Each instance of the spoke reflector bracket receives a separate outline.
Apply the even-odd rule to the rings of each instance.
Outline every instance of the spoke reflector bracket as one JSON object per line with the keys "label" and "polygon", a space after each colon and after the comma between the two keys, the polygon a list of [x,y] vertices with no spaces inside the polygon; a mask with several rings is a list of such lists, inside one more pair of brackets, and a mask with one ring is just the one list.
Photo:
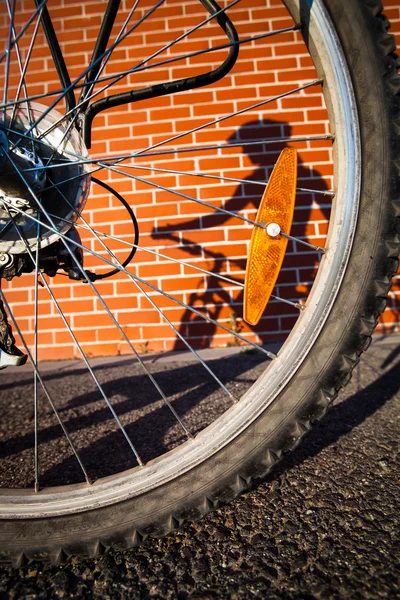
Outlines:
{"label": "spoke reflector bracket", "polygon": [[256,221],[260,226],[254,226],[252,234],[249,253],[246,267],[244,297],[244,320],[251,325],[256,325],[259,321],[269,300],[279,274],[287,247],[288,239],[279,234],[289,234],[293,217],[296,193],[297,173],[297,150],[293,148],[285,148],[281,153],[273,169],[259,206]]}

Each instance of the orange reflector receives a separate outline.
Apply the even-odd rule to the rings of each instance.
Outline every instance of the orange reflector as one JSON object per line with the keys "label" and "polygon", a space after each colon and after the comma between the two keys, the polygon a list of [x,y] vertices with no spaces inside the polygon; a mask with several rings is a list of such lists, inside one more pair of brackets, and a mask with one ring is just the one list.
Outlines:
{"label": "orange reflector", "polygon": [[268,227],[268,231],[257,226],[253,228],[249,254],[246,267],[244,297],[244,320],[251,325],[256,325],[262,316],[276,282],[283,261],[288,239],[280,235],[280,231],[289,235],[293,216],[296,191],[297,169],[297,150],[293,148],[285,148],[281,153],[275,165],[262,198],[257,214],[256,222]]}

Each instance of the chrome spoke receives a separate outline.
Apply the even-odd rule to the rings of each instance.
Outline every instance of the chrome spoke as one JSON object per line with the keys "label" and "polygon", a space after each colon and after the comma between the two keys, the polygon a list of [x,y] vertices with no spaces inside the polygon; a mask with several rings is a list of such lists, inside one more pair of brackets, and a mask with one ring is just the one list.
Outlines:
{"label": "chrome spoke", "polygon": [[[320,84],[324,81],[321,79],[317,79],[298,87],[254,104],[234,112],[230,113],[219,118],[187,131],[176,135],[152,145],[132,155],[134,156],[138,156],[148,151],[200,130],[238,115],[243,114],[254,109],[303,90]],[[42,138],[49,133],[61,122],[69,115],[68,111],[63,117],[63,118],[57,121],[50,127],[45,130],[41,135]],[[44,111],[35,124],[37,124],[47,115],[50,110],[56,106],[59,101],[59,98],[53,102],[49,108]],[[75,82],[66,88],[64,95],[71,89],[74,87]],[[84,76],[89,67],[83,73],[76,81]],[[25,131],[27,135],[32,129],[32,127]],[[78,105],[72,110],[75,110],[80,106]],[[165,0],[159,0],[160,3]],[[236,2],[240,0],[233,0]]]}
{"label": "chrome spoke", "polygon": [[309,194],[321,194],[319,195],[334,197],[336,193],[334,190],[323,190],[304,188],[300,187],[296,189],[298,190],[296,191]]}
{"label": "chrome spoke", "polygon": [[[119,324],[107,307],[106,310],[111,315],[114,322],[120,333],[123,333],[125,341],[126,341],[136,357],[145,373],[153,384],[167,406],[175,417],[187,437],[191,438],[192,436],[178,415],[165,394],[137,352]],[[97,240],[109,254],[113,263],[115,268],[123,268],[121,263],[112,252],[97,235],[87,222],[82,215],[80,215],[70,203],[63,193],[57,187],[57,190],[71,209],[81,218],[85,225],[85,228],[92,232]],[[153,302],[140,287],[136,281],[132,281],[142,293],[147,297],[150,302]],[[106,305],[92,283],[92,289],[94,289],[98,298],[102,301],[104,308]],[[80,267],[81,273],[86,275],[82,267]],[[51,213],[47,213],[52,217]]]}
{"label": "chrome spoke", "polygon": [[[295,25],[295,26],[272,31],[229,43],[223,44],[178,56],[169,58],[161,61],[154,62],[149,65],[144,65],[140,67],[135,66],[120,73],[124,77],[134,73],[137,73],[179,61],[189,59],[201,55],[249,43],[276,35],[300,29],[302,25]],[[91,80],[86,82],[76,83],[74,87],[76,90],[94,86],[96,84],[105,82],[115,78],[112,74],[101,77],[97,77],[95,80]],[[62,94],[63,90],[60,89],[41,94],[33,95],[27,98],[28,101],[32,101],[57,95]],[[6,108],[13,105],[14,102],[10,102],[5,105]],[[15,104],[19,104],[23,101],[19,100]],[[4,108],[1,103],[0,108]]]}
{"label": "chrome spoke", "polygon": [[[124,175],[133,179],[147,184],[151,187],[154,187],[170,193],[177,196],[194,202],[212,209],[217,213],[221,213],[240,220],[247,223],[265,230],[267,230],[267,226],[234,212],[215,206],[210,203],[206,202],[183,193],[176,190],[134,175],[126,173],[120,169],[118,169],[109,165],[108,168],[112,171]],[[281,236],[290,239],[308,247],[320,253],[325,253],[327,249],[314,245],[299,238],[280,232]]]}
{"label": "chrome spoke", "polygon": [[[207,270],[189,262],[177,259],[165,254],[120,238],[95,229],[89,225],[77,223],[67,219],[61,218],[54,214],[49,212],[49,214],[52,218],[56,218],[62,221],[70,224],[80,229],[91,232],[101,244],[102,243],[99,236],[119,242],[124,245],[148,253],[202,273],[208,276],[216,278],[231,284],[237,287],[244,288],[244,283],[221,274]],[[298,310],[302,310],[306,307],[304,304],[300,304],[280,297],[273,294],[270,296],[275,300],[289,305]],[[214,253],[206,249],[203,249],[208,256],[215,257]],[[109,253],[111,251],[103,244],[102,244]],[[86,223],[86,222],[80,214],[80,218]]]}
{"label": "chrome spoke", "polygon": [[[68,124],[57,146],[53,148],[53,152],[47,160],[46,167],[50,164],[58,150],[62,146],[72,127],[75,127],[79,115],[78,108],[88,101],[88,97],[92,88],[88,88],[84,96],[80,99],[79,103],[75,105],[73,109],[63,116],[62,120],[58,120],[57,124],[66,119],[70,114],[74,113],[73,117]],[[117,45],[122,35],[124,30],[129,22],[140,0],[136,0],[120,30],[119,34],[118,34],[114,43]],[[99,74],[103,71],[112,54],[110,52],[105,58],[99,69]],[[44,133],[46,134],[50,132],[52,128],[50,128]],[[38,136],[39,139],[46,136]]]}
{"label": "chrome spoke", "polygon": [[[31,55],[37,36],[40,21],[41,11],[40,11],[37,19],[26,56],[24,64],[23,66],[22,63],[18,42],[15,43],[15,47],[18,64],[20,72],[20,80],[16,91],[14,103],[9,126],[11,129],[14,121],[17,108],[17,101],[20,96],[22,87],[24,91],[24,100],[26,104],[27,113],[30,124],[32,124],[33,119],[30,106],[28,99],[28,93],[25,78]],[[6,0],[7,4],[7,8],[10,16],[11,12],[9,4],[9,0]],[[16,39],[16,34],[14,24],[12,28],[14,39]],[[32,151],[35,155],[35,148],[33,140],[32,143]]]}
{"label": "chrome spoke", "polygon": [[[138,63],[131,71],[133,73],[143,65],[150,60],[169,49],[171,47],[186,37],[200,28],[220,14],[224,12],[242,0],[233,0],[231,3],[217,11],[196,26],[185,32],[166,45]],[[88,95],[71,110],[64,115],[62,120],[60,120],[55,123],[42,134],[42,136],[46,135],[65,118],[66,118],[75,111],[83,104],[103,93],[123,79],[126,75],[122,73],[113,79],[108,84]],[[96,81],[92,84],[95,85]]]}
{"label": "chrome spoke", "polygon": [[8,304],[3,292],[0,287],[0,297],[11,319],[14,328],[22,342],[25,351],[28,356],[43,390],[45,395],[70,446],[72,451],[80,466],[86,481],[89,485],[92,483],[78,452],[65,426],[46,386],[35,361],[22,334],[17,322]]}
{"label": "chrome spoke", "polygon": [[[39,315],[38,296],[39,272],[39,257],[40,235],[40,224],[38,224],[37,229],[35,259],[35,267],[34,276],[35,280],[34,295],[34,358],[35,364],[38,364],[38,319]],[[39,423],[38,418],[39,414],[38,399],[38,381],[36,371],[34,373],[34,429],[35,445],[34,460],[35,482],[35,491],[39,492],[39,466],[38,443],[38,433]],[[9,218],[11,213],[8,210]]]}
{"label": "chrome spoke", "polygon": [[151,145],[144,149],[132,155],[134,156],[139,156],[153,149],[164,145],[193,133],[224,121],[235,116],[237,116],[266,105],[279,99],[289,96],[313,86],[320,85],[324,81],[321,79],[317,79],[303,85],[283,93],[258,102],[228,114],[186,131]]}
{"label": "chrome spoke", "polygon": [[[47,0],[42,0],[42,2],[38,5],[21,30],[11,43],[12,48],[21,38],[25,33],[38,14],[40,13],[47,2]],[[0,64],[6,58],[8,50],[5,50],[0,56]],[[3,108],[3,106],[0,107]]]}
{"label": "chrome spoke", "polygon": [[[249,340],[238,333],[233,331],[201,312],[183,302],[142,278],[130,272],[125,268],[118,267],[119,272],[127,274],[129,278],[134,279],[174,302],[227,332],[242,341],[256,348],[270,358],[278,358],[275,354],[265,349],[261,346]],[[96,293],[96,290],[87,274],[83,269],[70,249],[68,244],[72,244],[77,247],[97,257],[101,261],[115,269],[116,265],[112,262],[94,251],[74,240],[68,238],[57,230],[51,217],[38,200],[35,198],[40,208],[48,219],[52,226],[43,223],[43,227],[59,236],[71,257],[81,272],[85,279]],[[16,207],[12,207],[14,211],[29,217],[32,221],[38,223],[38,220],[32,215],[27,215],[20,209]],[[106,309],[109,310],[101,296],[98,295],[99,300]],[[129,340],[127,340],[126,335],[121,328],[119,328],[125,340],[130,344]],[[5,199],[3,199],[4,204],[11,207],[11,204]],[[115,326],[119,327],[117,321]],[[113,315],[109,312],[112,319]]]}
{"label": "chrome spoke", "polygon": [[[135,279],[131,279],[137,288],[146,298],[152,305],[158,313],[166,322],[181,340],[209,373],[223,390],[226,393],[232,398],[234,398],[232,394],[203,360],[192,346],[187,341],[178,330],[171,322],[163,311],[158,307],[150,296],[143,289]],[[108,248],[95,232],[84,218],[75,211],[77,215],[81,218],[87,228],[94,236],[108,253],[117,268],[120,269],[124,267],[112,251]],[[188,436],[190,436],[188,431],[168,400],[163,393],[163,397],[168,406]],[[61,191],[58,188],[57,190],[70,207],[73,211],[74,209]]]}
{"label": "chrome spoke", "polygon": [[[152,187],[154,187],[170,193],[186,200],[189,200],[211,209],[218,213],[225,214],[231,217],[235,218],[252,225],[267,230],[266,226],[253,220],[236,213],[220,207],[217,207],[207,202],[180,192],[179,191],[131,174],[119,169],[112,165],[98,161],[100,166],[89,173],[91,174],[95,173],[102,169],[108,169],[117,173],[138,181],[142,182]],[[288,235],[281,232],[282,236],[297,242],[320,253],[324,254],[326,252],[326,248],[312,244],[300,238]],[[59,182],[57,185],[61,185],[84,176],[81,174]],[[301,187],[301,191],[314,192],[318,192],[315,190],[306,190]],[[52,184],[46,187],[45,191],[56,186]],[[329,192],[330,195],[334,195],[334,192]]]}
{"label": "chrome spoke", "polygon": [[[196,175],[200,177],[237,182],[242,183],[247,183],[261,185],[265,187],[268,182],[268,180],[264,182],[248,179],[241,179],[218,176],[177,171],[147,167],[139,167],[124,164],[123,167],[132,168],[137,168],[140,170],[146,170],[151,171],[173,173],[185,175]],[[88,172],[92,176],[100,171],[115,166],[112,164],[108,164],[99,159],[95,159],[93,160],[76,162],[72,162],[68,164],[62,163],[55,165],[49,165],[49,168],[61,167],[65,166],[83,164],[88,162],[91,163],[99,163],[101,166]],[[322,190],[297,187],[297,192],[301,193],[322,195],[331,197],[335,196],[335,191],[331,190]],[[56,184],[51,184],[46,186],[42,191],[47,191],[61,185],[75,181],[84,177],[87,173],[83,173],[60,181]],[[122,171],[117,171],[120,173],[132,178],[132,176]],[[23,171],[25,173],[36,169],[30,168]],[[152,184],[147,180],[142,180],[150,185]],[[193,197],[189,197],[190,200],[197,201]],[[213,208],[217,211],[217,206]]]}
{"label": "chrome spoke", "polygon": [[27,101],[30,102],[46,98],[46,99],[53,96],[60,95],[63,91],[62,87],[59,89],[43,93],[31,95],[26,98],[17,100],[9,101],[5,103],[1,102],[0,107],[1,110],[17,106]]}
{"label": "chrome spoke", "polygon": [[[8,95],[9,82],[10,70],[11,59],[12,39],[12,34],[14,26],[14,20],[16,4],[16,0],[12,0],[12,7],[9,16],[9,26],[8,35],[6,56],[5,75],[4,79],[3,100],[3,104],[7,103]],[[3,108],[3,118],[2,120],[4,125],[6,121],[6,110],[7,109]]]}
{"label": "chrome spoke", "polygon": [[[186,54],[151,63],[150,65],[136,66],[121,72],[118,77],[124,77],[131,74],[134,74],[176,62],[189,59],[201,55],[241,45],[280,34],[295,31],[301,28],[301,25],[295,25],[295,26],[272,31],[243,39],[215,46],[211,48],[206,48],[195,52],[191,52]],[[90,82],[86,82],[81,84],[77,84],[76,89],[86,86],[104,82],[113,79],[112,85],[116,82],[115,75],[107,75]],[[231,5],[221,10],[225,11],[233,5]],[[151,58],[147,58],[142,64]],[[214,14],[212,18],[216,16]]]}
{"label": "chrome spoke", "polygon": [[[175,174],[194,176],[232,182],[256,184],[265,187],[268,181],[264,182],[256,180],[235,178],[214,175],[205,173],[195,172],[191,172],[138,165],[131,163],[125,163],[124,161],[137,156],[132,154],[120,155],[113,157],[112,162],[106,157],[94,158],[80,157],[65,149],[65,154],[77,157],[79,160],[71,161],[67,161],[44,165],[41,170],[59,169],[65,167],[76,166],[86,164],[97,164],[102,165],[97,168],[90,171],[90,175],[118,164],[125,168]],[[287,143],[292,143],[305,141],[326,140],[334,140],[333,136],[327,135],[320,136],[288,138],[280,138],[269,140],[264,140],[209,146],[203,146],[168,150],[157,152],[144,154],[143,156],[148,156],[179,153],[182,152],[193,152],[214,149],[223,149],[235,147],[243,147],[251,145]],[[331,190],[315,189],[298,187],[297,191],[302,193],[313,194],[318,194],[326,196],[335,196],[335,191]],[[59,181],[57,185],[60,185],[74,181],[85,176],[85,174],[81,174]],[[36,171],[39,167],[30,167],[21,172],[26,173]],[[47,191],[54,188],[56,184],[51,184],[45,187],[43,191]],[[126,172],[121,171],[119,172],[129,176]],[[30,140],[35,141],[33,138],[26,136]]]}
{"label": "chrome spoke", "polygon": [[[101,73],[103,72],[111,56],[110,52],[104,59],[99,69],[95,80],[90,82],[84,82],[82,89],[82,94],[78,106],[81,105],[81,101],[88,101],[94,86],[99,82]],[[114,43],[117,45],[134,13],[140,1],[141,0],[135,0],[135,1],[119,31]]]}
{"label": "chrome spoke", "polygon": [[327,250],[327,249],[310,243],[300,238],[281,232],[280,231],[280,235],[290,240],[305,246],[321,254],[325,254]]}
{"label": "chrome spoke", "polygon": [[[169,169],[143,166],[134,164],[125,164],[121,165],[125,168],[164,173],[176,174],[186,176],[192,176],[215,180],[224,181],[236,182],[238,183],[258,185],[264,187],[267,185],[268,181],[261,181],[257,180],[236,178],[224,176],[219,176],[214,174],[197,172],[191,172]],[[334,195],[333,191],[307,189],[298,187],[296,191],[307,193],[320,193],[326,195]],[[109,164],[105,162],[102,164]]]}
{"label": "chrome spoke", "polygon": [[[39,271],[40,278],[42,283],[49,295],[58,313],[70,335],[84,362],[93,380],[106,403],[133,453],[139,465],[143,466],[143,464],[133,444],[110,401],[103,389],[88,360],[83,350],[65,316],[48,283],[43,274]],[[21,232],[20,228],[14,221],[14,225],[19,234],[21,240],[24,244],[27,252],[32,260],[34,260],[32,252],[24,237]],[[8,211],[10,219],[14,219],[9,211]]]}
{"label": "chrome spoke", "polygon": [[[147,18],[160,6],[166,1],[164,0],[159,0],[149,11],[134,24],[119,38],[118,42],[115,42],[109,46],[102,55],[101,55],[92,63],[82,71],[80,75],[65,88],[62,91],[59,95],[41,115],[36,120],[33,125],[26,130],[25,134],[29,134],[49,113],[52,110],[61,102],[70,91],[74,89],[77,83],[86,76],[86,75],[94,66],[98,64],[114,50],[117,45],[118,45]],[[58,121],[56,123],[46,130],[42,136],[47,135],[52,129],[58,125]],[[18,140],[12,149],[13,149],[19,144]],[[64,115],[62,121],[65,119],[66,115]]]}
{"label": "chrome spoke", "polygon": [[[207,315],[197,310],[193,307],[183,302],[161,289],[142,278],[135,275],[125,270],[118,269],[125,273],[132,279],[132,278],[142,283],[154,291],[160,294],[200,317],[204,320],[222,329],[231,335],[244,342],[258,349],[270,358],[277,358],[277,356],[271,352],[265,349],[236,332],[226,327],[221,323],[213,319]],[[102,258],[103,262],[104,258]]]}
{"label": "chrome spoke", "polygon": [[[132,344],[123,329],[118,322],[101,296],[88,275],[84,270],[66,242],[67,241],[91,253],[104,262],[130,275],[125,269],[118,267],[112,262],[105,259],[96,253],[81,245],[67,238],[58,232],[55,228],[43,225],[49,230],[57,233],[63,242],[66,249],[75,263],[76,266],[80,271],[82,275],[93,291],[124,340],[128,345],[155,387],[165,402],[175,415],[175,412],[164,393]],[[177,418],[186,434],[190,437],[192,437],[178,416]],[[70,332],[78,348],[80,348],[72,331]],[[52,221],[50,214],[46,211],[44,212],[51,223]],[[144,464],[134,451],[140,465]],[[38,220],[30,215],[28,217],[35,222]],[[87,363],[87,359],[83,356],[85,363]],[[70,330],[68,323],[66,327]],[[19,212],[19,208],[14,210]],[[89,367],[89,371],[92,372]]]}
{"label": "chrome spoke", "polygon": [[[308,136],[286,137],[254,140],[252,141],[244,141],[232,143],[217,144],[211,145],[181,147],[177,148],[147,152],[147,151],[139,156],[157,156],[173,154],[186,153],[219,149],[223,149],[237,147],[246,147],[256,145],[273,145],[283,143],[285,144],[298,142],[326,140],[332,141],[335,139],[333,135],[329,134],[324,134],[322,135]],[[126,155],[126,159],[136,157],[137,154]],[[102,162],[106,162],[108,159],[97,158]],[[123,158],[116,156],[115,159]]]}
{"label": "chrome spoke", "polygon": [[[43,213],[49,221],[52,227],[46,226],[46,228],[51,230],[59,235],[64,246],[70,256],[92,290],[96,295],[104,308],[138,360],[154,385],[166,403],[177,418],[188,437],[191,435],[177,415],[172,406],[163,392],[133,346],[129,339],[89,277],[66,241],[68,239],[58,231],[50,215],[43,206],[29,185],[7,151],[5,153],[16,171]],[[84,361],[92,377],[118,424],[121,430],[128,442],[140,466],[144,465],[137,452],[97,379],[80,345],[59,306],[47,282],[41,273],[42,281],[50,295],[61,317]],[[32,258],[31,250],[22,237],[23,242],[28,252]],[[32,220],[40,225],[40,221],[31,215],[26,215]],[[100,259],[116,268],[115,264],[102,258]],[[118,266],[119,270],[125,272],[131,276],[122,266]],[[10,208],[9,202],[4,198],[4,204]],[[68,240],[78,246],[82,246],[70,240]],[[7,208],[8,213],[11,219],[11,214]],[[16,208],[16,212],[23,212]],[[98,254],[93,252],[94,256],[99,256]]]}
{"label": "chrome spoke", "polygon": [[220,387],[228,396],[236,401],[236,399],[232,393],[225,386],[212,370],[200,356],[197,351],[193,348],[180,332],[172,323],[168,318],[165,313],[161,310],[150,296],[143,289],[138,282],[133,279],[132,280],[135,284],[160,315],[171,328],[180,340],[185,344],[188,349],[213,378]]}
{"label": "chrome spoke", "polygon": [[[287,137],[268,139],[264,139],[225,144],[189,147],[181,146],[183,147],[153,152],[147,152],[139,156],[155,156],[202,151],[218,149],[224,149],[236,147],[245,147],[255,145],[268,145],[285,144],[308,141],[334,141],[334,136],[327,134],[322,135],[312,136]],[[78,155],[66,150],[65,153],[80,159],[76,161],[68,161],[58,163],[44,167],[45,169],[60,168],[72,165],[91,164],[101,163],[113,166],[116,164],[120,164],[124,161],[136,157],[138,153],[132,153],[121,155],[116,155],[109,158],[109,156],[88,158]],[[37,170],[33,167],[22,171],[27,172]],[[22,136],[33,141],[37,140],[29,136]],[[317,193],[320,190],[309,190]],[[323,192],[330,193],[334,194],[334,192]],[[131,166],[125,164],[122,166]],[[39,143],[44,143],[40,140]]]}

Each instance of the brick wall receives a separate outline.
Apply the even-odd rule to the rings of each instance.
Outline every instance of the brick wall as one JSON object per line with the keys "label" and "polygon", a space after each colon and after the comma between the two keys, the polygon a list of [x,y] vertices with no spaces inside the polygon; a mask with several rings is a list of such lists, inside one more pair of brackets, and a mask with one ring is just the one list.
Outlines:
{"label": "brick wall", "polygon": [[[125,172],[146,180],[132,179],[120,173],[100,171],[97,175],[130,201],[140,224],[140,245],[237,280],[243,280],[251,226],[158,187],[177,189],[180,193],[231,210],[240,210],[245,217],[253,219],[264,187],[250,181],[266,181],[283,145],[259,145],[135,157],[136,169],[124,167]],[[289,32],[244,45],[232,73],[209,87],[141,102],[102,113],[94,121],[91,155],[106,156],[136,152],[272,96],[282,94],[317,77],[299,33]],[[241,288],[139,249],[131,266],[132,272],[182,301],[196,307],[207,306],[210,316],[253,340],[265,341],[285,338],[298,314],[289,306],[272,300],[257,329],[248,327],[241,319]],[[318,87],[313,87],[208,127],[159,147],[158,151],[192,147],[330,133],[323,97]],[[139,351],[158,351],[182,347],[173,330],[127,277],[118,275],[95,285],[123,329]],[[88,355],[118,354],[128,351],[126,343],[88,284],[74,283],[61,274],[51,281],[56,300]],[[103,75],[131,68],[208,16],[198,0],[168,0],[115,51]],[[106,2],[97,0],[49,2],[50,11],[72,78],[77,77],[88,63]],[[292,21],[277,0],[244,0],[228,11],[242,38],[292,26]],[[226,49],[134,73],[114,86],[113,93],[196,74],[217,66],[226,57]],[[132,225],[124,207],[101,187],[94,184],[83,216],[96,230],[132,242]],[[303,246],[290,243],[276,289],[277,296],[300,300],[306,298],[317,268],[316,255]],[[180,332],[196,346],[234,344],[234,337],[200,320],[168,298],[148,289],[151,297]],[[293,143],[299,152],[299,187],[322,191],[332,189],[331,142],[318,140]],[[39,289],[40,353],[43,358],[75,357],[74,344],[46,290]],[[292,234],[315,244],[324,244],[330,210],[330,195],[299,192]],[[28,275],[1,285],[28,343],[33,343],[33,276]],[[28,84],[29,94],[42,94],[60,87],[41,31],[31,58]],[[152,63],[225,43],[226,39],[218,26],[210,23],[150,61]],[[397,281],[390,296],[390,309],[382,316],[381,329],[386,332],[396,330],[399,318],[400,290]],[[146,170],[150,168],[202,172],[218,176],[243,179],[245,183]],[[400,37],[400,10],[394,0],[387,2],[387,13]],[[83,242],[98,253],[107,256],[104,246],[80,229]],[[107,238],[107,245],[121,261],[127,254],[127,246]],[[85,254],[85,268],[100,272],[107,270],[96,257]],[[123,1],[112,36],[116,36],[132,2]],[[135,14],[142,16],[154,4],[153,0],[142,0]],[[25,0],[26,13],[18,16],[17,24],[24,22],[33,4]],[[6,40],[6,17],[3,9],[1,37]],[[27,51],[21,41],[21,54]]]}

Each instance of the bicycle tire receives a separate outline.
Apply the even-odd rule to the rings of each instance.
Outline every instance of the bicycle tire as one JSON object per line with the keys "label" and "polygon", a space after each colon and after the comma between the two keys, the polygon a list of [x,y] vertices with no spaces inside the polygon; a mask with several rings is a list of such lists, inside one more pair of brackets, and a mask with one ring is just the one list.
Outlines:
{"label": "bicycle tire", "polygon": [[396,165],[400,155],[400,147],[397,129],[400,112],[399,83],[393,38],[387,33],[388,25],[379,2],[329,0],[325,5],[340,41],[350,74],[357,106],[362,152],[360,206],[355,235],[348,263],[333,306],[312,348],[290,382],[260,415],[210,457],[158,487],[115,504],[95,507],[88,511],[36,519],[4,519],[0,524],[3,546],[0,553],[17,566],[25,559],[49,559],[56,563],[74,554],[97,557],[111,545],[134,546],[147,537],[165,535],[186,520],[197,519],[251,487],[254,480],[264,477],[282,454],[294,447],[315,420],[321,418],[339,391],[349,380],[361,353],[367,349],[379,314],[384,310],[392,276],[397,271],[399,244],[397,218],[400,214],[398,169]]}

